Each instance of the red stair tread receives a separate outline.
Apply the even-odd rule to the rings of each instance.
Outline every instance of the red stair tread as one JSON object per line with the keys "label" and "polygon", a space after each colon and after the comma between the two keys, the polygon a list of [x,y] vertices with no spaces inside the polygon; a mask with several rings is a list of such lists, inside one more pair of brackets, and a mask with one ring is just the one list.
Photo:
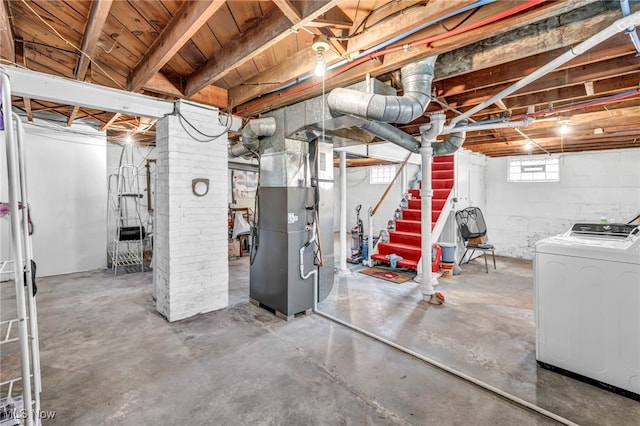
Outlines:
{"label": "red stair tread", "polygon": [[409,199],[408,202],[408,207],[411,209],[421,210],[421,199],[416,199],[418,200],[413,199]]}
{"label": "red stair tread", "polygon": [[420,247],[405,244],[389,243],[379,243],[377,246],[378,250],[378,254],[385,255],[394,253],[404,258],[411,259],[419,258],[421,256],[421,252]]}
{"label": "red stair tread", "polygon": [[390,238],[390,242],[393,243],[410,244],[420,248],[421,241],[421,237],[422,238],[420,233],[405,232],[399,231],[389,231]]}
{"label": "red stair tread", "polygon": [[420,209],[407,209],[403,210],[402,215],[403,220],[412,220],[417,221],[421,220],[421,214],[422,210]]}
{"label": "red stair tread", "polygon": [[432,173],[432,178],[433,180],[440,179],[454,179],[454,174],[453,170],[434,170]]}
{"label": "red stair tread", "polygon": [[445,163],[433,163],[432,166],[432,171],[435,171],[454,170],[454,166],[453,164]]}

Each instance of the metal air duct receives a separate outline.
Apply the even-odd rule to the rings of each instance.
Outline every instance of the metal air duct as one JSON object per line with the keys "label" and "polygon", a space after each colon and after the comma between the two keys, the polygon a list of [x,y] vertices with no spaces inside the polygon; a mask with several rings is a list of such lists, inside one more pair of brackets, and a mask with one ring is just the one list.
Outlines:
{"label": "metal air duct", "polygon": [[253,156],[259,148],[259,138],[263,137],[274,136],[276,129],[276,120],[272,117],[263,118],[250,120],[244,127],[241,132],[241,137],[242,141],[233,145],[230,145],[228,149],[229,157],[234,157]]}
{"label": "metal air duct", "polygon": [[390,123],[398,123],[405,124],[413,121],[421,116],[428,106],[430,99],[431,84],[434,76],[434,65],[438,55],[434,55],[404,66],[401,70],[401,79],[404,91],[404,96],[389,96],[367,93],[345,88],[336,88],[330,92],[327,101],[332,112],[344,114],[351,114],[368,119]]}

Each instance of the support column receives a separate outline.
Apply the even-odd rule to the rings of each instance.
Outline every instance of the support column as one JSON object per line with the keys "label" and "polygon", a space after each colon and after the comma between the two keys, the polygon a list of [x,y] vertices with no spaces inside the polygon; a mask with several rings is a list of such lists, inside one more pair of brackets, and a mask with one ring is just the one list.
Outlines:
{"label": "support column", "polygon": [[346,198],[347,184],[346,161],[346,151],[339,151],[340,167],[340,269],[339,274],[345,274],[349,272],[346,261],[347,255],[347,213],[346,204],[347,196]]}
{"label": "support column", "polygon": [[420,151],[422,163],[422,182],[420,194],[421,196],[421,233],[422,271],[421,290],[425,300],[430,299],[435,293],[434,284],[437,284],[437,279],[433,277],[431,263],[432,265],[432,199],[433,195],[432,184],[432,167],[431,163],[433,151],[430,140],[423,140],[421,146]]}
{"label": "support column", "polygon": [[420,127],[421,137],[421,146],[420,151],[422,163],[421,211],[421,250],[422,254],[421,265],[422,272],[421,289],[424,300],[435,304],[441,304],[444,299],[440,300],[436,295],[434,288],[438,283],[432,272],[432,199],[433,195],[432,184],[432,165],[433,147],[432,145],[443,128],[445,119],[444,113],[439,112],[431,115],[429,124]]}
{"label": "support column", "polygon": [[[182,117],[175,114],[166,116],[157,122],[157,151],[156,226],[154,231],[155,257],[154,280],[156,288],[156,309],[171,322],[226,307],[228,303],[228,268],[227,225],[228,194],[227,135],[224,126],[220,125],[217,109],[185,101],[178,101],[176,107]],[[200,142],[212,138],[203,135],[220,135],[212,141]],[[204,134],[198,133],[192,126]]]}

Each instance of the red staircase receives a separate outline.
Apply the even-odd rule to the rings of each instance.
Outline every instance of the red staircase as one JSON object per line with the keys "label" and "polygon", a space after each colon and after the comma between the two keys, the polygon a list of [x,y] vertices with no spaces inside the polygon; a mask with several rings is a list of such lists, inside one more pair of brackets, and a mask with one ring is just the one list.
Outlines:
{"label": "red staircase", "polygon": [[[389,232],[390,238],[389,243],[377,243],[377,249],[378,253],[371,256],[373,260],[389,264],[390,260],[385,257],[390,254],[395,254],[404,258],[396,263],[400,266],[416,270],[421,258],[421,198],[419,189],[409,189],[410,198],[408,202],[408,207],[402,211],[402,220],[396,220],[396,229]],[[432,201],[432,230],[437,221],[453,187],[454,179],[454,155],[434,157],[432,165],[432,185],[434,194]]]}

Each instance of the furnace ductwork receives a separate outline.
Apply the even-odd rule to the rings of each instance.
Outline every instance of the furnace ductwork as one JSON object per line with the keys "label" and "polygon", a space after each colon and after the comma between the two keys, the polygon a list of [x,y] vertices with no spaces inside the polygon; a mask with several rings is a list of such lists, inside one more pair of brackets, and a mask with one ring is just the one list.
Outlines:
{"label": "furnace ductwork", "polygon": [[388,123],[376,121],[371,121],[359,126],[364,130],[372,134],[401,147],[415,153],[419,152],[420,146],[420,142],[410,135],[397,128]]}
{"label": "furnace ductwork", "polygon": [[244,127],[241,132],[241,142],[229,146],[228,151],[230,157],[252,156],[259,148],[259,138],[263,137],[274,136],[276,129],[276,120],[272,117],[263,118],[250,120]]}
{"label": "furnace ductwork", "polygon": [[[339,88],[332,90],[327,99],[329,107],[333,113],[351,115],[370,121],[358,124],[361,129],[412,152],[419,153],[421,142],[389,123],[410,123],[423,115],[430,101],[431,84],[434,77],[434,67],[438,55],[434,55],[408,65],[401,69],[401,76],[404,92],[404,96],[392,96],[368,93],[350,89]],[[435,156],[451,154],[461,147],[465,138],[465,132],[450,133],[443,142],[432,142]],[[434,140],[439,132],[433,135]],[[438,130],[443,130],[441,125]]]}
{"label": "furnace ductwork", "polygon": [[405,66],[401,70],[401,79],[404,91],[404,96],[388,96],[357,91],[352,89],[336,88],[329,95],[327,101],[332,113],[351,114],[371,120],[393,123],[407,124],[422,116],[430,101],[431,84],[434,76],[434,65],[438,55],[434,55]]}
{"label": "furnace ductwork", "polygon": [[459,149],[463,145],[466,136],[464,132],[456,132],[448,135],[444,141],[440,142],[436,142],[432,144],[433,152],[433,157],[438,156],[449,155],[453,153]]}

